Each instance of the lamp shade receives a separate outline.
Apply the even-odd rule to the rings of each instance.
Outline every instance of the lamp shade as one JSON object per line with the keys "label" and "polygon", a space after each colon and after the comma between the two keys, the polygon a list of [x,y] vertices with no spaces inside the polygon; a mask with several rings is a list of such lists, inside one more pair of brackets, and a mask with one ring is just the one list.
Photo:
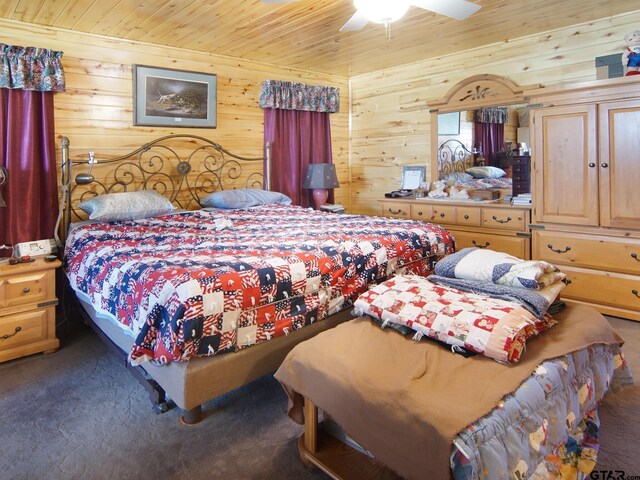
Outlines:
{"label": "lamp shade", "polygon": [[335,165],[327,163],[317,163],[315,164],[309,164],[304,183],[302,188],[313,189],[330,189],[339,187],[339,183],[337,177]]}

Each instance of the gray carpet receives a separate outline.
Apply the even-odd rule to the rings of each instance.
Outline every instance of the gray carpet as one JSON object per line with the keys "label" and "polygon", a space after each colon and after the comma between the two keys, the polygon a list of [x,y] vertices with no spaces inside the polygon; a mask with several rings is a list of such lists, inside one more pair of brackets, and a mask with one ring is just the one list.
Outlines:
{"label": "gray carpet", "polygon": [[[53,355],[36,355],[0,364],[0,479],[36,479],[326,479],[323,474],[306,470],[298,460],[296,443],[301,427],[289,420],[285,413],[286,398],[278,383],[272,377],[265,377],[205,405],[205,419],[193,428],[179,424],[177,409],[158,415],[152,411],[146,392],[90,330],[81,326],[74,326],[71,334],[62,330],[63,348]],[[640,475],[640,456],[635,443],[640,422],[640,386],[635,386],[606,399],[601,408],[602,430],[602,445],[598,469],[624,470],[627,475]],[[611,319],[613,324],[627,341],[625,352],[633,370],[640,377],[640,323]]]}

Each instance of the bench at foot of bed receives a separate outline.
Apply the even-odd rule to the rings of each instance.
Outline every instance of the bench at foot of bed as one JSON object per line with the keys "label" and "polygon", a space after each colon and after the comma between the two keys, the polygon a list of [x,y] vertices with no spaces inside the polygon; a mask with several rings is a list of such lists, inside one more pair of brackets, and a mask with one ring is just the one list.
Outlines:
{"label": "bench at foot of bed", "polygon": [[298,438],[298,449],[301,462],[306,466],[312,468],[318,468],[334,479],[345,480],[365,479],[370,480],[400,480],[399,476],[385,467],[376,463],[366,455],[356,450],[324,431],[322,423],[318,423],[318,409],[310,399],[304,398],[305,410],[305,432]]}

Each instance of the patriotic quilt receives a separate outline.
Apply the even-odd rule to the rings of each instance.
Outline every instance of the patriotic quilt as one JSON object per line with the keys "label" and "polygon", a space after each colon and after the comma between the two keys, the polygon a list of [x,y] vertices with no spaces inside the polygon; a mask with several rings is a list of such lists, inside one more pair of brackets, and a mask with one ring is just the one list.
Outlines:
{"label": "patriotic quilt", "polygon": [[455,288],[433,283],[426,278],[413,275],[401,275],[373,287],[359,297],[354,304],[356,314],[370,316],[380,320],[383,327],[392,324],[408,327],[416,331],[414,339],[419,340],[424,336],[483,355],[503,363],[516,363],[520,358],[530,337],[544,331],[556,323],[550,315],[546,314],[538,318],[519,304],[514,302],[459,290]]}
{"label": "patriotic quilt", "polygon": [[164,363],[240,349],[294,331],[347,307],[370,286],[399,273],[429,275],[437,261],[454,250],[452,235],[439,226],[415,221],[355,215],[337,215],[294,206],[270,205],[247,210],[213,211],[198,210],[136,220],[79,225],[69,233],[65,250],[65,270],[71,286],[77,294],[90,302],[98,312],[115,319],[132,332],[136,342],[129,355],[130,363],[139,364],[149,360]]}

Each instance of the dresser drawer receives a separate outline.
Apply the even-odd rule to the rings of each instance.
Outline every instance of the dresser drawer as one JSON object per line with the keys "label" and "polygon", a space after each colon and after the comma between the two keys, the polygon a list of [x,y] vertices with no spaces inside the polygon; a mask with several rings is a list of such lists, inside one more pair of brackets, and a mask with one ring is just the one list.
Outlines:
{"label": "dresser drawer", "polygon": [[52,306],[51,308],[34,310],[6,316],[0,316],[0,353],[13,348],[46,340],[49,335],[49,331],[50,319],[55,319],[55,310]]}
{"label": "dresser drawer", "polygon": [[431,222],[432,212],[432,206],[425,204],[410,204],[410,218],[414,220],[424,221]]}
{"label": "dresser drawer", "polygon": [[640,310],[640,277],[603,272],[574,269],[570,267],[560,268],[567,276],[568,285],[561,293],[562,297],[619,308],[631,309],[636,311]]}
{"label": "dresser drawer", "polygon": [[548,261],[560,265],[564,265],[640,275],[640,240],[621,238],[548,231],[533,231],[533,254],[534,258]]}
{"label": "dresser drawer", "polygon": [[468,232],[449,229],[454,236],[457,250],[468,247],[488,248],[495,251],[504,252],[519,258],[525,259],[529,259],[529,238],[484,233]]}
{"label": "dresser drawer", "polygon": [[442,223],[449,224],[456,224],[456,207],[452,206],[437,205],[432,207],[432,211],[431,222],[438,224]]}
{"label": "dresser drawer", "polygon": [[525,210],[513,209],[482,208],[482,226],[486,228],[513,230],[524,231],[526,223],[526,218],[525,214],[529,214]]}
{"label": "dresser drawer", "polygon": [[53,269],[46,271],[40,271],[7,277],[0,279],[0,306],[5,307],[13,307],[32,303],[36,303],[55,299],[55,281]]}
{"label": "dresser drawer", "polygon": [[411,205],[410,203],[392,202],[382,202],[382,216],[389,217],[409,219],[410,217]]}
{"label": "dresser drawer", "polygon": [[480,208],[462,207],[456,207],[456,224],[460,225],[471,226],[481,226],[481,212]]}

